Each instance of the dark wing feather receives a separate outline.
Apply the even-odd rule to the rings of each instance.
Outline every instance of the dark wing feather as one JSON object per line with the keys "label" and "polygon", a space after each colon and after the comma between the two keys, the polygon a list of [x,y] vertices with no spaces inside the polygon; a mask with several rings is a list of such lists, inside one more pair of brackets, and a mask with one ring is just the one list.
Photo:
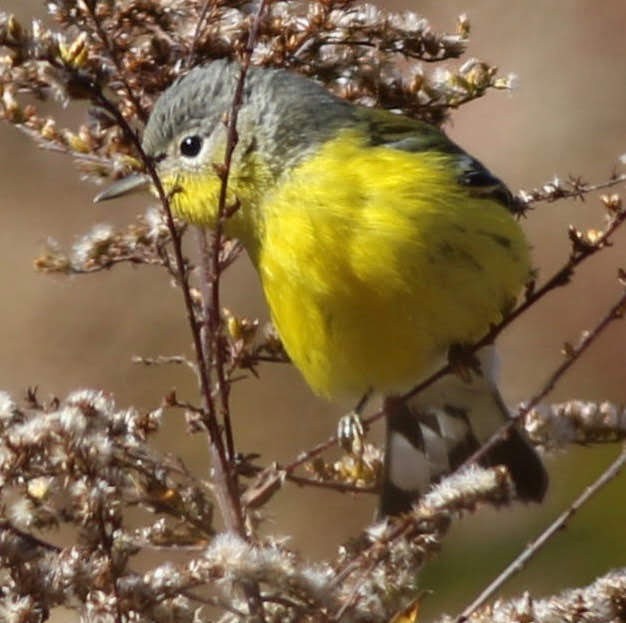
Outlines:
{"label": "dark wing feather", "polygon": [[472,195],[483,198],[497,201],[514,211],[514,200],[512,194],[500,179],[495,176],[479,161],[467,153],[447,137],[444,132],[435,126],[384,110],[359,108],[357,114],[368,126],[368,134],[371,138],[371,145],[384,145],[390,148],[413,152],[428,151],[437,151],[457,157],[458,173],[458,182],[467,188]]}

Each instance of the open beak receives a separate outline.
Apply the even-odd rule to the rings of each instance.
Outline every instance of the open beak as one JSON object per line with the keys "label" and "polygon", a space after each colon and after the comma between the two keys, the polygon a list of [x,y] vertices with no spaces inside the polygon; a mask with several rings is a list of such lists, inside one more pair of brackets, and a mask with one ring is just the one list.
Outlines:
{"label": "open beak", "polygon": [[114,182],[94,197],[93,202],[96,203],[117,198],[121,196],[147,189],[150,185],[150,176],[143,174],[132,174]]}

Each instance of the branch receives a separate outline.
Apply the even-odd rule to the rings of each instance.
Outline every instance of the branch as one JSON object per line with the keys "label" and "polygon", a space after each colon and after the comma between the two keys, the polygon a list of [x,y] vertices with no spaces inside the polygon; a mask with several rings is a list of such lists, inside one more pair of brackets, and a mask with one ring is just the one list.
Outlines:
{"label": "branch", "polygon": [[478,595],[472,603],[466,607],[456,620],[456,623],[463,623],[469,619],[476,609],[482,605],[507,581],[515,574],[522,570],[527,563],[549,542],[551,538],[565,527],[576,512],[607,484],[618,476],[626,463],[626,445],[624,445],[622,451],[615,461],[611,464],[593,484],[587,487],[579,497],[548,527],[518,555],[506,569]]}
{"label": "branch", "polygon": [[613,187],[621,183],[626,182],[626,174],[618,175],[614,172],[607,181],[595,184],[591,184],[584,182],[581,176],[570,176],[564,183],[559,177],[554,177],[551,181],[547,182],[540,187],[529,191],[524,190],[520,190],[516,198],[520,209],[523,211],[533,204],[540,202],[546,202],[550,203],[567,198],[572,198],[584,200],[585,195],[595,191]]}
{"label": "branch", "polygon": [[189,47],[189,51],[185,60],[188,67],[192,66],[196,59],[198,42],[210,8],[213,3],[212,0],[205,0],[198,16],[191,43]]}
{"label": "branch", "polygon": [[[230,414],[230,386],[225,369],[223,330],[220,298],[220,280],[223,268],[221,257],[224,223],[238,206],[227,206],[227,192],[234,152],[238,142],[237,127],[238,114],[243,101],[244,84],[257,39],[260,23],[269,0],[260,0],[249,35],[227,123],[227,133],[224,162],[214,168],[221,181],[217,210],[217,219],[210,246],[204,230],[198,230],[198,237],[203,273],[202,285],[206,290],[203,297],[203,316],[202,323],[206,348],[199,353],[205,363],[205,368],[214,369],[216,377],[216,388],[220,403],[220,408],[226,442],[226,487],[230,500],[230,507],[234,510],[238,524],[235,531],[240,535],[245,537],[241,500],[239,493],[237,469],[233,469],[235,457],[235,447]],[[257,579],[242,582],[251,615],[262,622],[265,617],[264,608]],[[191,53],[195,53],[200,25],[194,35]],[[207,2],[202,9],[202,22],[208,8]]]}
{"label": "branch", "polygon": [[[221,182],[217,210],[218,217],[213,231],[211,244],[208,243],[205,231],[201,229],[197,231],[203,272],[202,285],[205,289],[203,300],[203,326],[206,348],[200,353],[206,368],[215,370],[217,394],[220,400],[220,407],[226,439],[226,456],[229,467],[234,462],[235,450],[230,417],[229,401],[230,385],[226,377],[225,368],[220,297],[220,280],[223,268],[220,255],[223,244],[223,229],[224,223],[236,208],[227,205],[227,194],[233,156],[238,141],[237,130],[237,118],[242,102],[245,80],[258,35],[259,25],[266,7],[267,0],[261,0],[255,16],[241,64],[241,68],[227,121],[227,132],[224,162],[215,168]],[[234,505],[238,507],[238,513],[241,514],[236,483],[236,473],[229,469],[231,484],[229,488]],[[199,29],[194,36],[192,52],[196,48]],[[203,20],[208,8],[208,3],[203,6],[202,14]]]}

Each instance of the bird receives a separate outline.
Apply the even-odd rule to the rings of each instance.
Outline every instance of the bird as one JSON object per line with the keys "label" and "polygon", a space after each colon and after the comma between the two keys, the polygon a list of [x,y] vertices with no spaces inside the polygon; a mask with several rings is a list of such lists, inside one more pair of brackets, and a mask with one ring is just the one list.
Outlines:
{"label": "bird", "polygon": [[[236,207],[223,222],[224,235],[240,240],[256,269],[274,325],[291,360],[315,393],[330,400],[357,400],[375,393],[383,397],[386,410],[386,443],[379,509],[380,516],[405,514],[429,486],[460,465],[511,417],[497,386],[497,354],[491,345],[480,350],[473,370],[447,375],[410,400],[401,396],[445,363],[452,349],[470,346],[505,317],[532,273],[529,244],[515,215],[512,193],[483,164],[452,141],[440,128],[389,110],[364,107],[338,97],[315,80],[284,69],[250,66],[246,73],[236,120],[237,138],[228,176],[227,203]],[[175,81],[157,98],[142,136],[142,149],[155,165],[175,217],[208,228],[216,226],[222,179],[216,166],[224,163],[228,139],[227,122],[243,68],[237,61],[222,59],[200,64]],[[545,467],[522,430],[514,428],[479,460],[484,465],[506,465],[521,501],[542,501],[548,482]],[[136,175],[116,181],[95,200],[111,199],[145,185],[145,176]]]}

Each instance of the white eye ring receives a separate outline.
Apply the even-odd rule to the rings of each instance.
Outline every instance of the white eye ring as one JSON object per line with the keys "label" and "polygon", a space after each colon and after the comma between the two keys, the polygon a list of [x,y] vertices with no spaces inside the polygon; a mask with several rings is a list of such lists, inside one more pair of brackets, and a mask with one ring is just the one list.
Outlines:
{"label": "white eye ring", "polygon": [[199,135],[195,134],[186,136],[182,139],[179,145],[179,150],[181,155],[187,158],[195,158],[201,152],[203,145],[203,138]]}

